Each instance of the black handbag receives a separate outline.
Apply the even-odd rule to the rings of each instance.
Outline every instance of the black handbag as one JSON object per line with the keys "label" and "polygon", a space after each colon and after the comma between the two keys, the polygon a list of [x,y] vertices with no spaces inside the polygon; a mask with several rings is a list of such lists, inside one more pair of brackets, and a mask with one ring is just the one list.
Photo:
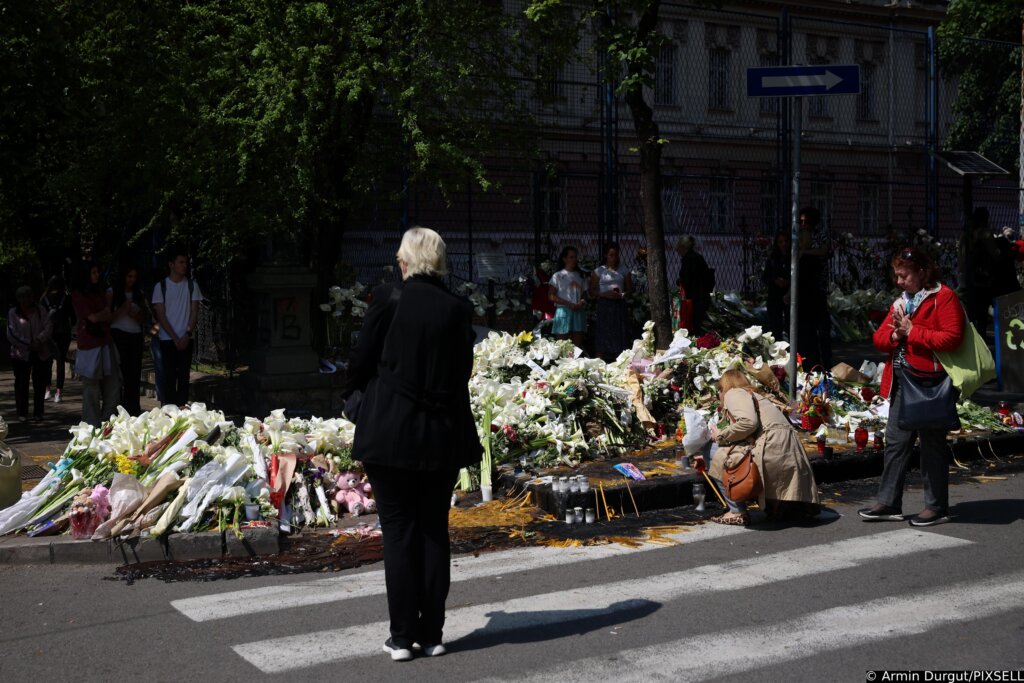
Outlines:
{"label": "black handbag", "polygon": [[900,411],[897,417],[899,428],[907,431],[934,430],[951,431],[959,430],[961,426],[956,407],[958,393],[948,374],[943,371],[935,372],[925,372],[905,366],[899,369],[899,391],[901,395]]}

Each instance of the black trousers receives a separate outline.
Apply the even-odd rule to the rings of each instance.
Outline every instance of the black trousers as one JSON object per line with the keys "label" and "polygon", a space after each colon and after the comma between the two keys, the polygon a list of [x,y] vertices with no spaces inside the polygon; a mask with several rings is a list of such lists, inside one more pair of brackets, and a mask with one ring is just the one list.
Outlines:
{"label": "black trousers", "polygon": [[140,389],[143,347],[143,333],[131,333],[116,329],[111,329],[113,338],[119,354],[122,377],[122,383],[121,404],[129,414],[136,416],[141,413],[140,398]]}
{"label": "black trousers", "polygon": [[832,366],[831,333],[831,320],[827,302],[822,302],[818,305],[800,310],[798,314],[798,338],[795,345],[797,351],[805,360],[803,368],[808,371],[819,365],[826,371],[830,370]]}
{"label": "black trousers", "polygon": [[182,406],[188,402],[189,384],[189,379],[193,353],[193,344],[191,340],[185,350],[179,350],[173,341],[165,340],[160,340],[161,359],[164,372],[164,394],[161,398],[162,404]]}
{"label": "black trousers", "polygon": [[397,646],[407,648],[414,642],[424,645],[441,644],[445,615],[445,606],[450,584],[450,553],[448,519],[451,496],[457,477],[457,470],[426,472],[392,468],[366,463],[365,468],[372,487],[383,535],[385,574],[392,641]]}
{"label": "black trousers", "polygon": [[[66,373],[67,357],[71,340],[70,336],[62,336],[54,335],[53,338],[55,350],[54,358],[52,360],[56,362],[56,380],[55,389],[63,391]],[[49,376],[46,384],[49,385]]]}
{"label": "black trousers", "polygon": [[33,416],[39,418],[43,416],[44,408],[44,394],[49,381],[50,365],[50,359],[43,361],[39,360],[35,353],[31,353],[29,362],[11,358],[15,380],[15,394],[16,410],[19,417],[28,417],[29,384],[31,379],[33,394]]}
{"label": "black trousers", "polygon": [[789,305],[784,303],[781,298],[775,299],[770,297],[767,301],[767,306],[768,327],[776,341],[782,341],[789,333]]}

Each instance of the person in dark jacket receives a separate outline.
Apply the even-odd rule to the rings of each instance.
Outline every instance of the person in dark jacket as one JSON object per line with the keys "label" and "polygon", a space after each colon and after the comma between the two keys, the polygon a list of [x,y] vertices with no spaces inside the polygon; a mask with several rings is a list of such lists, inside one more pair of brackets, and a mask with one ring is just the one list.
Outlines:
{"label": "person in dark jacket", "polygon": [[798,317],[798,337],[792,347],[805,359],[804,367],[809,370],[819,366],[828,371],[832,366],[831,333],[831,318],[828,301],[829,281],[829,261],[831,254],[827,231],[819,231],[820,213],[813,207],[806,207],[800,210],[799,223],[799,269],[797,282],[799,295],[797,311]]}
{"label": "person in dark jacket", "polygon": [[767,308],[769,329],[776,340],[782,340],[789,332],[789,308],[787,302],[790,291],[791,263],[791,255],[790,236],[784,232],[779,232],[775,237],[773,244],[769,252],[762,278],[767,290]]}
{"label": "person in dark jacket", "polygon": [[49,317],[36,303],[32,290],[29,286],[21,286],[16,291],[16,306],[10,309],[8,313],[6,334],[8,339],[15,379],[15,399],[17,412],[21,421],[28,421],[29,385],[31,379],[33,394],[34,419],[43,418],[44,406],[44,392],[50,366],[52,324]]}
{"label": "person in dark jacket", "polygon": [[468,385],[473,366],[472,306],[468,300],[451,294],[440,279],[446,272],[446,246],[435,231],[417,226],[404,233],[397,255],[403,281],[396,285],[383,285],[375,289],[351,362],[345,397],[361,391],[352,457],[362,462],[375,495],[383,535],[385,570],[391,632],[383,647],[395,661],[411,660],[415,643],[426,656],[443,655],[442,634],[450,577],[448,514],[451,495],[460,468],[479,462],[483,453],[471,408]]}
{"label": "person in dark jacket", "polygon": [[994,237],[998,259],[992,264],[993,276],[993,296],[997,298],[1020,290],[1021,286],[1018,278],[1016,261],[1021,259],[1018,255],[1013,230],[1005,225],[999,234]]}
{"label": "person in dark jacket", "polygon": [[41,309],[49,316],[52,327],[52,354],[56,363],[56,378],[55,389],[52,389],[48,379],[45,397],[48,401],[51,397],[55,403],[61,403],[66,373],[67,358],[72,336],[72,327],[75,321],[74,312],[69,292],[62,277],[58,275],[50,278],[43,296],[40,300]]}
{"label": "person in dark jacket", "polygon": [[701,254],[696,249],[695,239],[690,235],[684,235],[676,242],[676,250],[680,257],[680,269],[676,284],[684,289],[686,298],[693,300],[693,330],[690,330],[692,337],[701,336],[705,330],[704,325],[711,301],[711,295],[715,285],[715,274]]}

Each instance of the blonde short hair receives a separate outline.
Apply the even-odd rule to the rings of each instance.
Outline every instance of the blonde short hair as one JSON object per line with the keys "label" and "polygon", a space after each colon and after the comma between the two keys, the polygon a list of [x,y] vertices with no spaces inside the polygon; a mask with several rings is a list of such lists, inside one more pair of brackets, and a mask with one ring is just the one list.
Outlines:
{"label": "blonde short hair", "polygon": [[753,387],[749,380],[743,371],[736,369],[731,369],[722,373],[719,382],[720,388],[723,394],[734,388],[741,388],[749,391],[753,391]]}
{"label": "blonde short hair", "polygon": [[438,233],[431,229],[417,226],[406,231],[403,236],[397,254],[398,259],[406,264],[407,276],[422,274],[442,277],[447,274],[446,244]]}

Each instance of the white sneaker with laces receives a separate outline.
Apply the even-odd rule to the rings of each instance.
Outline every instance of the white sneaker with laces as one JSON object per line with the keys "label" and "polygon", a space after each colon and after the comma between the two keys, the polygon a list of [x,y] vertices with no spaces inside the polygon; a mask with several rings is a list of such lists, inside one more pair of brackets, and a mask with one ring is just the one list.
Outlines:
{"label": "white sneaker with laces", "polygon": [[51,392],[50,388],[47,388],[45,392],[44,399],[45,400],[50,400],[51,396]]}
{"label": "white sneaker with laces", "polygon": [[54,403],[60,403],[62,399],[62,394],[61,390],[57,389],[55,393],[53,399]]}

